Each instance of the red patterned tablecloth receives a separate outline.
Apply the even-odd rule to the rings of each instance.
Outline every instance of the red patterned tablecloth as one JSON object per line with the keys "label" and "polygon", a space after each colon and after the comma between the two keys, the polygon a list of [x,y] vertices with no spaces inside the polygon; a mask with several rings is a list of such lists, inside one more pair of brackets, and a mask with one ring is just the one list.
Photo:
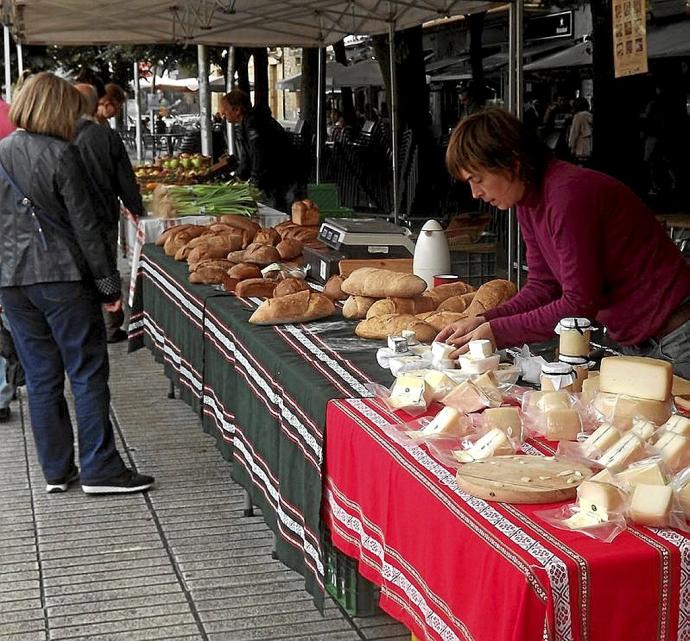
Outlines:
{"label": "red patterned tablecloth", "polygon": [[[437,462],[423,447],[398,445],[381,429],[384,424],[402,421],[371,399],[330,401],[327,416],[323,519],[330,529],[335,546],[358,560],[361,574],[381,586],[381,607],[408,627],[422,640],[523,641],[663,641],[690,641],[690,542],[686,534],[673,530],[641,527],[630,528],[609,545],[577,533],[554,529],[533,513],[549,507],[492,503],[472,497],[458,488],[452,471]],[[530,453],[553,454],[548,443],[529,441],[523,449]]]}

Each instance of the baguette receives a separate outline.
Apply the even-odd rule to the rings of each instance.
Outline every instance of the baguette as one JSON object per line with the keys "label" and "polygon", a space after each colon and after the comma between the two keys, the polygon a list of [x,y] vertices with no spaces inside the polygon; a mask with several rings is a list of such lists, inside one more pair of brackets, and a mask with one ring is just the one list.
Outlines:
{"label": "baguette", "polygon": [[349,296],[345,302],[342,310],[344,318],[352,320],[364,319],[369,309],[376,301],[376,299],[362,296]]}
{"label": "baguette", "polygon": [[342,288],[344,292],[353,295],[381,298],[390,297],[410,298],[420,295],[426,288],[426,282],[421,278],[412,274],[401,273],[390,270],[364,267],[356,270],[343,282]]}
{"label": "baguette", "polygon": [[408,314],[387,314],[389,315],[378,316],[361,321],[355,328],[355,332],[359,337],[367,339],[385,339],[389,336],[398,335],[404,330],[410,330],[414,331],[418,341],[425,343],[432,342],[438,333],[434,327],[420,320],[416,316]]}
{"label": "baguette", "polygon": [[436,308],[448,298],[466,294],[474,291],[474,288],[470,285],[461,281],[444,284],[433,288],[424,293],[424,296],[427,296],[433,299],[436,303]]}
{"label": "baguette", "polygon": [[275,247],[268,245],[264,245],[252,243],[246,249],[244,253],[244,262],[254,263],[261,265],[267,265],[271,263],[280,261],[280,255]]}
{"label": "baguette", "polygon": [[285,278],[287,279],[280,280],[276,286],[273,295],[274,297],[278,297],[293,294],[302,291],[307,291],[310,289],[308,284],[303,279],[293,278]]}
{"label": "baguette", "polygon": [[261,304],[249,319],[249,323],[262,325],[273,324],[300,323],[331,316],[335,311],[335,307],[332,301],[326,296],[320,293],[305,290],[296,293],[267,300]]}
{"label": "baguette", "polygon": [[243,280],[238,282],[235,288],[235,292],[238,297],[259,297],[270,298],[273,294],[276,284],[274,281],[266,280],[262,278],[254,278]]}
{"label": "baguette", "polygon": [[256,265],[251,263],[238,263],[228,271],[228,275],[232,278],[235,278],[241,280],[252,278],[261,278],[262,276],[260,268]]}
{"label": "baguette", "polygon": [[437,308],[437,311],[446,311],[460,313],[464,312],[470,304],[475,295],[473,291],[469,293],[456,296],[452,296],[443,301]]}
{"label": "baguette", "polygon": [[155,246],[164,246],[169,237],[174,236],[179,233],[185,232],[195,226],[194,225],[188,224],[180,225],[166,229],[159,235],[155,242]]}
{"label": "baguette", "polygon": [[341,286],[345,278],[339,275],[334,275],[329,278],[324,287],[323,293],[333,300],[345,300],[348,296],[342,291]]}
{"label": "baguette", "polygon": [[466,317],[464,313],[457,313],[446,311],[433,311],[435,312],[426,313],[417,315],[417,318],[434,327],[439,332],[448,325],[461,319]]}
{"label": "baguette", "polygon": [[366,318],[370,318],[388,314],[417,314],[434,310],[435,305],[433,300],[427,297],[420,296],[413,298],[386,298],[375,302],[367,311]]}
{"label": "baguette", "polygon": [[501,279],[496,279],[483,284],[477,291],[471,303],[465,311],[466,316],[470,317],[475,316],[479,316],[490,309],[497,307],[507,301],[515,295],[517,291],[515,284],[510,281]]}
{"label": "baguette", "polygon": [[276,248],[282,260],[291,260],[302,254],[303,247],[301,242],[296,239],[284,239],[277,243]]}

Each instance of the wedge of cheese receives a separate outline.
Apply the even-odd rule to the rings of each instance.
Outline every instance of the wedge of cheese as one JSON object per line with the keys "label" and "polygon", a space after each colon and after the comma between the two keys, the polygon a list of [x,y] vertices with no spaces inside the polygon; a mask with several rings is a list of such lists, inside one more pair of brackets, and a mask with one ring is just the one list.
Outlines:
{"label": "wedge of cheese", "polygon": [[621,434],[614,426],[609,423],[603,423],[582,443],[582,452],[587,458],[594,459],[616,443],[620,439]]}
{"label": "wedge of cheese", "polygon": [[483,414],[485,427],[491,429],[498,428],[508,435],[513,437],[517,437],[521,434],[522,428],[522,421],[518,407],[500,407],[486,409]]}
{"label": "wedge of cheese", "polygon": [[669,515],[672,507],[673,492],[671,486],[665,486],[642,484],[637,484],[633,492],[629,512],[629,516],[635,523],[655,527],[662,527],[668,524]]}
{"label": "wedge of cheese", "polygon": [[622,356],[618,357],[608,357],[601,360],[600,390],[608,393],[625,395],[650,400],[664,402],[670,400],[673,381],[673,371],[671,363],[663,360],[633,356]]}
{"label": "wedge of cheese", "polygon": [[686,437],[690,437],[690,419],[674,413],[662,426],[664,429]]}
{"label": "wedge of cheese", "polygon": [[427,370],[424,376],[425,381],[431,390],[433,400],[440,400],[450,392],[456,385],[445,373],[435,370]]}
{"label": "wedge of cheese", "polygon": [[608,514],[614,511],[618,511],[622,510],[625,500],[625,495],[621,489],[612,484],[595,481],[590,479],[582,482],[578,488],[577,493],[578,498],[577,502],[581,509]]}
{"label": "wedge of cheese", "polygon": [[641,461],[618,473],[617,478],[619,481],[631,487],[641,484],[654,485],[666,485],[667,481],[659,463],[657,460],[652,459],[647,461]]}
{"label": "wedge of cheese", "polygon": [[502,395],[490,377],[490,372],[470,381],[466,381],[457,386],[447,395],[440,402],[447,406],[453,407],[464,413],[470,413],[479,411],[489,407],[497,407],[501,405],[502,401]]}
{"label": "wedge of cheese", "polygon": [[645,441],[631,431],[626,433],[598,459],[598,463],[615,473],[619,472],[626,468],[632,463],[645,457],[644,445]]}
{"label": "wedge of cheese", "polygon": [[401,409],[405,408],[416,409],[425,409],[432,402],[433,392],[424,380],[415,376],[402,375],[397,378],[390,395],[388,399],[388,404],[395,409]]}
{"label": "wedge of cheese", "polygon": [[582,431],[582,425],[579,413],[573,408],[559,408],[550,410],[544,413],[545,429],[545,435],[547,439],[557,441],[572,441],[577,439],[577,435]]}
{"label": "wedge of cheese", "polygon": [[582,388],[581,390],[582,394],[581,399],[584,404],[589,404],[594,398],[599,390],[599,377],[592,377],[590,373],[587,379],[582,381]]}
{"label": "wedge of cheese", "polygon": [[485,459],[495,455],[501,455],[514,453],[513,447],[503,431],[497,428],[494,428],[479,438],[469,450],[456,450],[452,452],[454,456],[459,462],[466,463]]}
{"label": "wedge of cheese", "polygon": [[682,435],[672,432],[667,431],[661,435],[654,445],[654,447],[670,471],[675,472],[689,465],[690,465],[690,440]]}
{"label": "wedge of cheese", "polygon": [[436,435],[449,435],[460,434],[462,427],[462,414],[455,409],[450,407],[444,407],[433,419],[429,424],[419,432],[425,436]]}
{"label": "wedge of cheese", "polygon": [[604,418],[608,422],[612,423],[616,428],[622,431],[630,430],[634,417],[644,418],[659,426],[667,421],[671,413],[670,404],[663,402],[638,398],[634,398],[599,391],[594,397],[592,405]]}
{"label": "wedge of cheese", "polygon": [[553,410],[570,408],[571,404],[571,399],[569,394],[565,391],[547,391],[537,400],[537,405],[538,409],[545,413]]}

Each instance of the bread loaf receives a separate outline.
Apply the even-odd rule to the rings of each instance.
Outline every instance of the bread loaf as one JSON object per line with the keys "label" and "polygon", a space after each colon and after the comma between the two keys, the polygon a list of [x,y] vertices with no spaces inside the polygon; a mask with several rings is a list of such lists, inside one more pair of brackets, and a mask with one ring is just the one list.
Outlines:
{"label": "bread loaf", "polygon": [[464,312],[470,304],[473,299],[475,294],[473,292],[457,296],[452,296],[443,301],[437,308],[437,311],[448,311],[458,313]]}
{"label": "bread loaf", "polygon": [[268,245],[264,245],[252,243],[252,244],[248,246],[244,253],[243,261],[246,262],[262,265],[267,265],[280,260],[280,255],[275,247]]}
{"label": "bread loaf", "polygon": [[240,297],[272,297],[276,285],[275,281],[266,280],[262,278],[253,278],[239,281],[235,288],[236,295]]}
{"label": "bread loaf", "polygon": [[285,239],[279,241],[276,246],[276,248],[282,260],[291,260],[302,254],[303,247],[301,241],[294,239]]}
{"label": "bread loaf", "polygon": [[456,313],[445,311],[435,311],[417,315],[417,318],[434,327],[438,333],[439,332],[448,325],[465,317],[465,315],[461,313]]}
{"label": "bread loaf", "polygon": [[436,329],[430,325],[420,320],[413,315],[405,314],[387,314],[389,315],[378,316],[361,321],[355,328],[355,332],[360,338],[385,340],[388,336],[398,335],[404,330],[410,330],[414,331],[418,341],[426,343],[432,342],[438,333]]}
{"label": "bread loaf", "polygon": [[226,259],[232,262],[239,264],[244,262],[245,251],[243,248],[242,250],[230,252],[227,254]]}
{"label": "bread loaf", "polygon": [[188,263],[193,264],[205,259],[222,259],[226,257],[228,250],[227,246],[211,244],[198,246],[192,249],[187,257]]}
{"label": "bread loaf", "polygon": [[261,278],[262,276],[260,268],[256,265],[251,263],[238,263],[228,271],[228,275],[232,278],[235,278],[239,280],[243,280],[251,278]]}
{"label": "bread loaf", "polygon": [[189,224],[185,224],[169,228],[163,231],[158,237],[155,242],[155,245],[158,246],[163,247],[168,238],[182,232],[189,230],[196,226]]}
{"label": "bread loaf", "polygon": [[233,214],[221,216],[219,222],[226,224],[239,229],[249,231],[255,234],[261,229],[259,225],[245,216]]}
{"label": "bread loaf", "polygon": [[218,284],[222,283],[227,275],[227,273],[223,268],[206,265],[194,271],[189,274],[189,282],[196,284]]}
{"label": "bread loaf", "polygon": [[224,258],[220,259],[204,259],[197,263],[193,263],[189,265],[189,271],[192,272],[197,270],[203,267],[214,267],[221,268],[226,272],[236,265]]}
{"label": "bread loaf", "polygon": [[332,301],[326,296],[320,293],[305,290],[292,294],[270,299],[261,304],[250,318],[249,322],[255,324],[278,324],[307,322],[332,315],[335,311],[335,307]]}
{"label": "bread loaf", "polygon": [[511,298],[516,294],[517,290],[516,286],[511,281],[500,279],[496,279],[483,284],[477,291],[471,303],[464,312],[467,317],[482,315],[485,311],[497,307]]}
{"label": "bread loaf", "polygon": [[232,278],[226,274],[222,281],[223,289],[227,292],[235,292],[236,286],[240,282],[237,278]]}
{"label": "bread loaf", "polygon": [[419,296],[414,298],[387,298],[376,301],[367,311],[366,318],[370,318],[388,314],[417,314],[434,310],[434,301],[428,297]]}
{"label": "bread loaf", "polygon": [[307,291],[310,289],[308,284],[303,279],[291,278],[286,278],[278,282],[273,293],[273,297],[278,297],[293,294],[302,291]]}
{"label": "bread loaf", "polygon": [[377,298],[393,297],[408,298],[420,295],[426,288],[426,282],[421,278],[412,274],[401,273],[390,270],[364,267],[356,270],[343,282],[342,288],[344,292],[353,295]]}
{"label": "bread loaf", "polygon": [[280,232],[283,239],[293,238],[302,242],[306,242],[317,238],[319,229],[319,225],[311,226],[292,225],[281,230]]}
{"label": "bread loaf", "polygon": [[424,296],[428,296],[434,300],[436,304],[436,309],[442,303],[450,297],[459,296],[474,291],[474,288],[470,285],[461,281],[444,284],[433,288],[424,293]]}
{"label": "bread loaf", "polygon": [[339,275],[334,275],[329,278],[324,287],[323,293],[333,300],[345,300],[348,296],[342,290],[341,286],[345,278]]}
{"label": "bread loaf", "polygon": [[318,225],[320,221],[320,212],[318,207],[310,200],[306,199],[302,201],[295,201],[292,206],[291,213],[292,222],[298,225],[309,226]]}
{"label": "bread loaf", "polygon": [[257,244],[271,245],[275,246],[280,242],[281,238],[280,234],[276,230],[272,228],[263,228],[254,236],[253,242]]}
{"label": "bread loaf", "polygon": [[355,320],[364,319],[370,307],[375,303],[378,299],[360,296],[349,296],[345,302],[343,308],[343,315],[346,319]]}

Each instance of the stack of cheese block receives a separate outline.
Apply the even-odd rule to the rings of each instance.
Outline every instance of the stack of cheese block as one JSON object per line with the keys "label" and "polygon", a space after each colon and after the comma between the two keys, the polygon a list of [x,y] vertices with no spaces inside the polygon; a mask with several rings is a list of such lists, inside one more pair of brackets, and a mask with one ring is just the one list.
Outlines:
{"label": "stack of cheese block", "polygon": [[574,441],[583,430],[582,419],[576,405],[576,397],[563,389],[557,391],[541,391],[526,393],[523,402],[523,409],[526,415],[532,417],[532,423],[536,432],[542,435],[549,440],[558,441]]}
{"label": "stack of cheese block", "polygon": [[510,281],[496,280],[484,284],[475,293],[472,287],[460,281],[439,286],[426,291],[426,281],[416,276],[378,268],[361,268],[353,272],[341,284],[342,291],[350,296],[343,305],[343,316],[348,319],[361,320],[355,331],[358,336],[369,339],[384,339],[389,336],[400,334],[402,330],[412,329],[420,342],[431,342],[437,333],[451,323],[460,319],[478,315],[505,302],[515,294],[516,288]]}
{"label": "stack of cheese block", "polygon": [[462,463],[467,463],[486,459],[493,456],[512,454],[516,451],[516,444],[522,443],[522,420],[519,409],[515,407],[493,407],[485,410],[482,415],[484,432],[474,443],[471,447],[465,450],[456,450],[452,452],[455,459]]}

